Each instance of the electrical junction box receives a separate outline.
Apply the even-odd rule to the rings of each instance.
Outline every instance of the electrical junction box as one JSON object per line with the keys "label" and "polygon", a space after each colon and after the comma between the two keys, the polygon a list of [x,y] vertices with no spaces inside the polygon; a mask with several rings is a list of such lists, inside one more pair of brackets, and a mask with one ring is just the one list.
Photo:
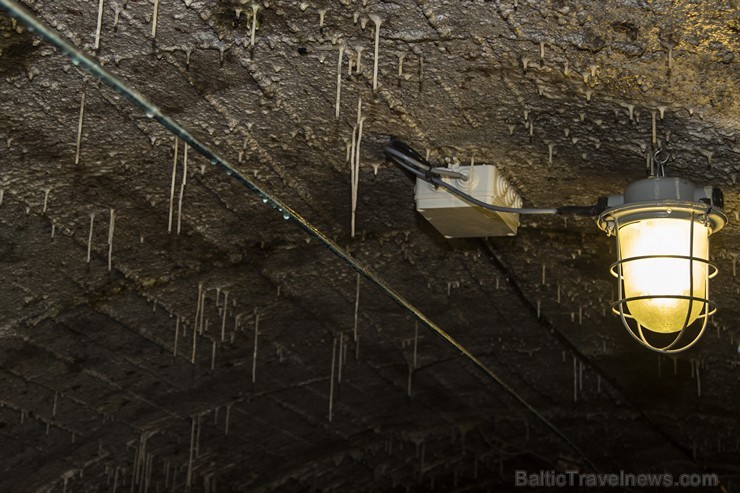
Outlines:
{"label": "electrical junction box", "polygon": [[[422,215],[446,238],[512,236],[516,234],[519,223],[519,213],[499,213],[464,201],[443,188],[437,188],[417,177],[415,188],[415,198],[417,211]],[[445,177],[440,177],[446,182],[476,199],[491,205],[520,208],[523,200],[498,171],[495,165],[475,165],[473,166],[454,166],[449,169],[468,175],[468,180]]]}

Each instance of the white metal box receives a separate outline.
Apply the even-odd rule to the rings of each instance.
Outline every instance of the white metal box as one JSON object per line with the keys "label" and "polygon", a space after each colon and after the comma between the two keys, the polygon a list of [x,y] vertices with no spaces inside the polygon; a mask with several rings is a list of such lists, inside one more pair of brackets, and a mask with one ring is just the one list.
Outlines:
{"label": "white metal box", "polygon": [[[519,214],[496,212],[468,203],[442,188],[437,189],[429,183],[417,178],[415,189],[416,209],[446,238],[514,236],[519,225]],[[470,178],[466,180],[444,177],[444,181],[479,200],[492,205],[521,208],[521,198],[498,171],[495,165],[476,165],[472,166],[456,166],[450,169],[460,172]]]}

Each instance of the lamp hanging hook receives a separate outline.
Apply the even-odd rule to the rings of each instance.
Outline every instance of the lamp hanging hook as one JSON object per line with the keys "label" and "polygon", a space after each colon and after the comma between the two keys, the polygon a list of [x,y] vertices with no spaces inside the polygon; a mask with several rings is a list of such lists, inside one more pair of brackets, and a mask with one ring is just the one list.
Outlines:
{"label": "lamp hanging hook", "polygon": [[670,153],[666,150],[660,146],[655,152],[653,156],[653,161],[657,166],[657,176],[661,177],[665,177],[665,164],[670,157]]}

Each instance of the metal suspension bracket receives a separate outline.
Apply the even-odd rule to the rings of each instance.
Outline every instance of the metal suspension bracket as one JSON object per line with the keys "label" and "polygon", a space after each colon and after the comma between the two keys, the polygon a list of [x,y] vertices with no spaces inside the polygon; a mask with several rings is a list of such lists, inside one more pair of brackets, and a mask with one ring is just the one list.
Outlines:
{"label": "metal suspension bracket", "polygon": [[[652,160],[651,172],[651,176],[665,177],[665,163],[670,159],[670,153],[665,149],[659,146],[654,152]],[[657,163],[657,170],[654,168]]]}

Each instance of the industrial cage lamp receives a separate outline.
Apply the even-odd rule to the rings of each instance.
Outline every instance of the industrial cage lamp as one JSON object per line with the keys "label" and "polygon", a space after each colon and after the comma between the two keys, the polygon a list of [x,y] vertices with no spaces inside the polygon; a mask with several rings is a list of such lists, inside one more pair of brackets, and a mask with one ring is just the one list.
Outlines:
{"label": "industrial cage lamp", "polygon": [[664,353],[680,352],[694,345],[706,329],[708,317],[716,311],[716,306],[709,298],[709,280],[717,274],[717,267],[709,261],[709,236],[723,228],[728,219],[720,208],[723,204],[722,191],[717,188],[697,186],[686,180],[665,177],[661,165],[659,173],[630,184],[623,195],[609,197],[606,209],[598,216],[597,223],[600,229],[617,240],[617,261],[611,265],[610,271],[617,279],[617,300],[612,303],[612,310],[618,315],[632,337],[649,349]]}
{"label": "industrial cage lamp", "polygon": [[[618,281],[617,299],[611,306],[633,338],[647,348],[660,353],[675,353],[688,349],[698,341],[706,328],[709,316],[716,312],[716,306],[709,298],[709,279],[717,274],[717,267],[709,261],[709,236],[723,228],[728,219],[723,211],[723,196],[720,188],[700,187],[687,180],[666,177],[664,169],[667,154],[659,149],[655,154],[650,176],[629,185],[624,194],[600,198],[596,206],[566,206],[548,209],[533,209],[503,206],[499,197],[491,197],[485,185],[467,194],[453,185],[453,179],[473,175],[472,167],[435,168],[417,152],[402,142],[394,140],[385,150],[387,156],[417,181],[417,210],[447,237],[479,236],[480,228],[472,228],[466,233],[464,224],[471,218],[470,206],[477,206],[489,221],[509,220],[512,215],[518,225],[518,214],[573,214],[595,217],[599,228],[617,240],[617,260],[609,269]],[[446,199],[440,207],[446,215],[444,221],[440,219],[442,212],[430,213],[428,208],[434,201],[426,200],[421,208],[419,189],[433,184],[441,195],[452,195],[459,199],[455,204]],[[461,209],[456,224],[452,215],[456,206]],[[448,235],[450,222],[454,222],[456,235]]]}

